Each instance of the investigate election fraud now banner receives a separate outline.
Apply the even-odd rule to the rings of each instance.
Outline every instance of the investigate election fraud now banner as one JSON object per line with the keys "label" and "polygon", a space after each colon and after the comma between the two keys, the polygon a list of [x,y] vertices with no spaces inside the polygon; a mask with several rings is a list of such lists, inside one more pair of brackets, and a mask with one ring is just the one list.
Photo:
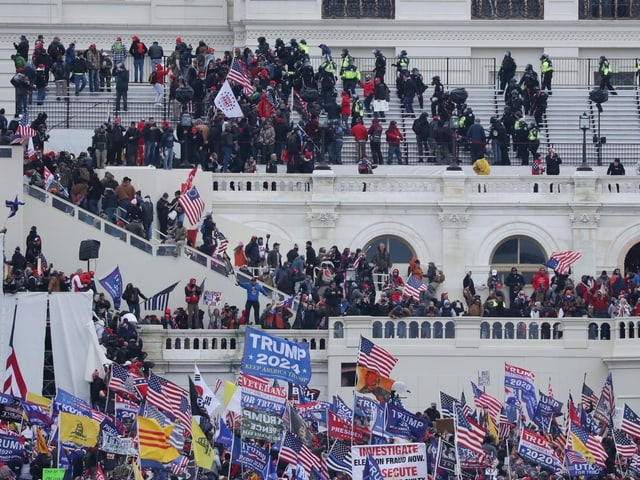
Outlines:
{"label": "investigate election fraud now banner", "polygon": [[305,342],[293,342],[268,333],[247,327],[245,335],[245,340],[241,371],[248,375],[261,376],[267,378],[275,378],[301,385],[308,385],[311,378],[311,365],[309,345]]}
{"label": "investigate election fraud now banner", "polygon": [[363,475],[366,463],[367,454],[371,454],[376,461],[385,479],[390,480],[428,480],[426,445],[423,443],[407,443],[405,444],[397,444],[358,446],[352,446],[352,460],[353,464],[352,471],[352,479],[363,478]]}

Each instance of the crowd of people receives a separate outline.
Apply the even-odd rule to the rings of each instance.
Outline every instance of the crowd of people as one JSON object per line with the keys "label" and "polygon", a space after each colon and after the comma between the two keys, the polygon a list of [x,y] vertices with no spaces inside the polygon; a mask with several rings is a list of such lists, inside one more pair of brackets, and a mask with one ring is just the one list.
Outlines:
{"label": "crowd of people", "polygon": [[[322,62],[315,71],[310,62],[310,47],[304,39],[276,40],[273,47],[261,36],[257,48],[237,48],[217,57],[214,48],[202,41],[194,48],[178,37],[168,57],[156,40],[149,47],[135,34],[129,45],[118,35],[110,47],[99,49],[93,43],[85,50],[77,49],[74,42],[65,48],[57,35],[45,49],[43,36],[38,38],[32,51],[25,35],[15,45],[14,63],[17,71],[12,80],[16,93],[16,119],[33,103],[32,92],[37,92],[36,104],[43,104],[50,78],[65,91],[68,81],[75,84],[75,95],[81,95],[88,75],[90,92],[111,91],[112,79],[116,94],[115,117],[96,129],[92,144],[97,157],[96,168],[112,165],[151,165],[169,170],[174,164],[174,143],[181,144],[181,163],[200,165],[207,171],[253,172],[260,163],[275,171],[278,164],[286,163],[288,172],[309,173],[319,159],[340,165],[345,136],[353,136],[356,144],[355,164],[364,158],[374,166],[385,164],[381,146],[387,144],[386,164],[406,162],[400,146],[407,142],[395,119],[384,129],[391,91],[385,82],[388,61],[379,49],[373,50],[374,68],[362,72],[348,49],[343,49],[339,58],[334,59],[330,48],[321,43]],[[401,103],[401,117],[412,117],[418,161],[444,165],[458,159],[458,149],[468,150],[472,162],[485,157],[492,165],[511,165],[512,151],[521,165],[540,165],[544,155],[538,151],[548,100],[552,93],[553,61],[546,52],[540,58],[540,78],[531,64],[526,65],[523,76],[516,78],[517,65],[510,52],[505,53],[498,76],[500,93],[504,93],[505,108],[502,116],[493,116],[483,125],[466,102],[468,96],[464,87],[447,91],[438,74],[427,84],[418,68],[412,66],[407,50],[401,50],[392,66],[396,74],[395,92]],[[127,110],[127,95],[130,73],[124,65],[129,56],[134,63],[133,82],[153,84],[156,105],[161,105],[168,85],[171,118],[156,125],[152,117],[126,126],[119,124],[119,113]],[[214,100],[228,77],[244,117],[229,120],[215,107]],[[602,81],[599,90],[616,93],[610,82],[611,68],[606,57],[601,57],[599,69]],[[0,128],[10,141],[17,131],[0,116]],[[292,122],[290,103],[301,118],[299,123]],[[144,69],[147,56],[151,65],[148,78]],[[416,100],[421,114],[413,112]],[[552,165],[545,172],[554,175]]]}

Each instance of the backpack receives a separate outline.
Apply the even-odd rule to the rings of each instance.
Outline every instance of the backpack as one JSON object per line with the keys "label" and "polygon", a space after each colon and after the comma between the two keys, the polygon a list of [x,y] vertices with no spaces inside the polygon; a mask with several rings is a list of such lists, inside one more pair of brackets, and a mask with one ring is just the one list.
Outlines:
{"label": "backpack", "polygon": [[144,53],[144,44],[141,42],[140,41],[137,45],[137,53],[141,55]]}
{"label": "backpack", "polygon": [[157,83],[157,70],[156,72],[155,70],[151,72],[148,79],[149,83],[153,85]]}

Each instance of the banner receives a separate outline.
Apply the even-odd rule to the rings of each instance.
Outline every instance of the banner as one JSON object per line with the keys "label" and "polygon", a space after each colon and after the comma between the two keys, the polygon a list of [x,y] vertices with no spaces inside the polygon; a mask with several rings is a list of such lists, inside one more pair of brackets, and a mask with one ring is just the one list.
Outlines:
{"label": "banner", "polygon": [[[589,463],[585,457],[578,452],[568,449],[565,452],[567,470],[570,476],[574,476],[595,477],[599,476],[603,469],[601,466],[596,463]],[[631,465],[628,470],[632,471]]]}
{"label": "banner", "polygon": [[42,480],[63,480],[66,469],[62,468],[44,468],[42,471]]}
{"label": "banner", "polygon": [[535,384],[535,374],[528,370],[505,363],[505,379],[504,386],[511,389],[518,390],[521,392],[522,399],[526,406],[529,418],[533,418],[536,412],[537,404]]}
{"label": "banner", "polygon": [[423,441],[429,424],[428,418],[419,417],[401,407],[390,404],[386,404],[385,427],[385,431],[392,435],[410,439],[418,442]]}
{"label": "banner", "polygon": [[109,453],[130,456],[137,456],[137,450],[134,445],[134,438],[124,438],[103,431],[101,437],[100,450]]}
{"label": "banner", "polygon": [[352,478],[357,479],[363,478],[367,455],[370,454],[379,466],[382,474],[386,479],[405,480],[428,480],[426,446],[424,443],[408,443],[406,444],[393,444],[366,446],[352,446],[352,452],[353,470]]}
{"label": "banner", "polygon": [[554,472],[562,469],[561,463],[555,456],[546,439],[542,436],[528,429],[523,429],[518,449],[518,453],[524,460],[538,465],[544,469]]}
{"label": "banner", "polygon": [[254,411],[247,409],[243,409],[242,424],[242,433],[243,437],[265,440],[274,443],[280,440],[282,436],[282,417],[270,413]]}
{"label": "banner", "polygon": [[440,438],[439,440],[437,456],[436,461],[436,467],[451,473],[454,474],[456,473],[456,455],[455,446],[445,441]]}
{"label": "banner", "polygon": [[21,401],[17,398],[11,395],[5,394],[0,394],[0,419],[8,422],[12,422],[21,423],[23,414],[23,409]]}
{"label": "banner", "polygon": [[237,462],[247,469],[259,474],[263,473],[269,461],[269,452],[261,448],[255,444],[250,443],[244,440],[241,440],[240,453]]}
{"label": "banner", "polygon": [[250,328],[246,329],[244,351],[241,367],[241,371],[249,375],[255,375],[267,378],[275,378],[307,386],[311,378],[311,366],[309,345],[305,342],[294,342],[260,331]]}
{"label": "banner", "polygon": [[241,386],[241,407],[256,410],[264,411],[278,415],[283,415],[285,407],[285,401],[287,397],[286,389],[282,387],[273,387],[254,379],[250,378],[245,375],[241,375],[239,379],[239,386]]}
{"label": "banner", "polygon": [[327,430],[328,424],[328,420],[327,411],[331,409],[331,403],[320,401],[313,401],[313,402],[301,404],[294,404],[300,416],[308,423],[313,423],[317,424],[317,431],[323,431]]}
{"label": "banner", "polygon": [[[353,437],[353,424],[345,419],[345,417],[340,416],[330,411],[328,413],[328,438],[351,441]],[[358,443],[362,443],[362,439],[359,439]]]}
{"label": "banner", "polygon": [[21,442],[20,438],[16,435],[10,435],[0,434],[0,461],[7,463],[19,459],[21,460],[24,456],[24,446]]}

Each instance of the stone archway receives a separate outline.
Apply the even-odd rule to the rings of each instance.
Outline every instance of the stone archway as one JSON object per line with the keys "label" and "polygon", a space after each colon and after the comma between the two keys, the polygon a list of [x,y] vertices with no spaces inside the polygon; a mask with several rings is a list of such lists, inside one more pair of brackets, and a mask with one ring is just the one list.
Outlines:
{"label": "stone archway", "polygon": [[640,242],[633,245],[626,254],[624,260],[624,272],[640,272]]}

